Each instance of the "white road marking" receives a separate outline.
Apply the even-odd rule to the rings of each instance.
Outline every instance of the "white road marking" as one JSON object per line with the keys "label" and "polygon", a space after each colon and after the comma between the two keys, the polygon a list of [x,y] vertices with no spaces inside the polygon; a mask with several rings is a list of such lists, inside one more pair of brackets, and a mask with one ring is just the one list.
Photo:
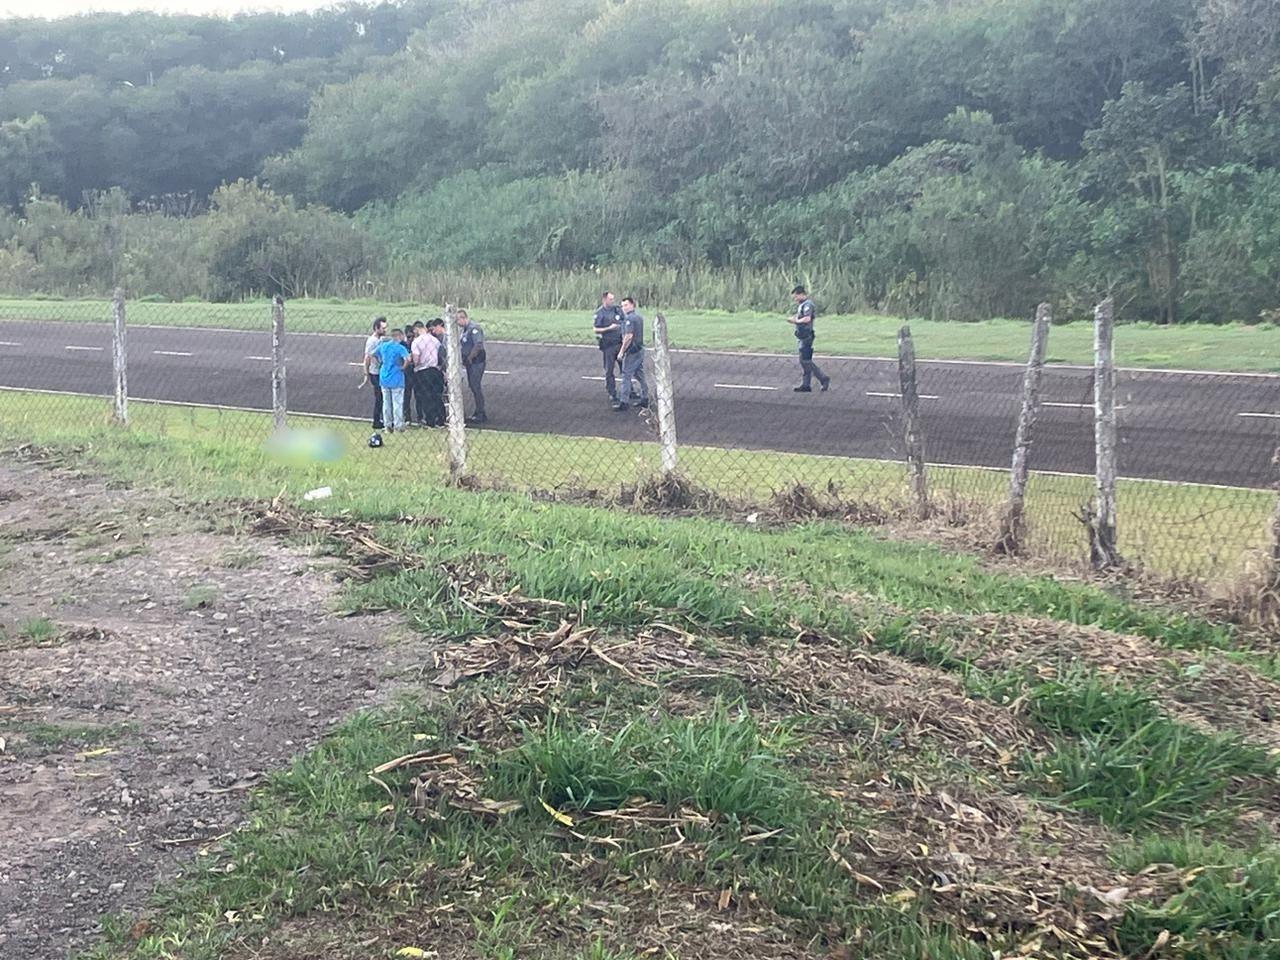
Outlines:
{"label": "white road marking", "polygon": [[[869,392],[865,394],[870,397],[897,399],[902,399],[902,393],[878,392]],[[918,398],[922,400],[937,400],[941,397],[934,395],[920,394]]]}
{"label": "white road marking", "polygon": [[86,346],[68,345],[63,348],[68,351],[102,352],[106,348],[98,346]]}
{"label": "white road marking", "polygon": [[501,370],[486,370],[486,374],[491,375],[501,375],[503,376],[510,375],[511,371]]}
{"label": "white road marking", "polygon": [[152,351],[154,355],[184,357],[190,357],[195,355],[191,352],[157,350]]}
{"label": "white road marking", "polygon": [[22,345],[22,344],[18,342],[8,341],[0,341],[0,346],[14,347],[18,347]]}
{"label": "white road marking", "polygon": [[248,356],[243,359],[251,361],[271,362],[273,358],[269,356]]}
{"label": "white road marking", "polygon": [[352,366],[363,367],[365,363],[361,362],[348,362],[347,366]]}
{"label": "white road marking", "polygon": [[776,391],[780,389],[775,386],[764,386],[720,383],[716,383],[712,385],[717,388],[730,389],[761,391]]}
{"label": "white road marking", "polygon": [[[1091,403],[1042,401],[1042,406],[1049,407],[1080,409],[1093,409],[1095,404]],[[1117,405],[1115,408],[1117,411],[1127,409],[1127,405]]]}
{"label": "white road marking", "polygon": [[1280,419],[1280,413],[1248,412],[1242,412],[1237,414],[1238,417],[1245,418],[1270,419]]}
{"label": "white road marking", "polygon": [[606,378],[603,376],[582,376],[581,380],[604,382]]}

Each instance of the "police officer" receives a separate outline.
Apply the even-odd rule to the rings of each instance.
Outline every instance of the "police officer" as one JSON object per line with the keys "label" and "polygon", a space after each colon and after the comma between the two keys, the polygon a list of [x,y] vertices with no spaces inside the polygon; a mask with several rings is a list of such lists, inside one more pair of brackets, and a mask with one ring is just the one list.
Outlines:
{"label": "police officer", "polygon": [[614,406],[614,411],[625,411],[629,409],[633,377],[639,387],[639,400],[633,405],[643,408],[649,406],[649,396],[643,368],[644,352],[643,348],[644,328],[643,318],[636,310],[634,298],[628,297],[622,300],[623,316],[621,327],[622,338],[617,354],[621,369],[621,380],[618,393],[618,399]]}
{"label": "police officer", "polygon": [[812,392],[811,381],[814,377],[818,380],[822,391],[826,392],[830,385],[830,377],[825,375],[813,362],[814,322],[816,315],[816,307],[803,285],[797,285],[792,292],[792,297],[797,307],[795,315],[787,320],[793,325],[798,344],[798,352],[802,374],[802,383],[794,388],[794,392]]}
{"label": "police officer", "polygon": [[614,303],[614,293],[606,291],[602,294],[600,308],[594,313],[593,328],[602,357],[605,385],[607,394],[611,403],[616,404],[618,400],[615,372],[620,370],[619,352],[622,340],[623,311]]}
{"label": "police officer", "polygon": [[486,361],[485,339],[482,327],[471,322],[466,310],[457,310],[457,322],[460,328],[459,348],[469,387],[474,399],[475,409],[474,415],[465,422],[473,424],[483,424],[487,422],[482,384]]}

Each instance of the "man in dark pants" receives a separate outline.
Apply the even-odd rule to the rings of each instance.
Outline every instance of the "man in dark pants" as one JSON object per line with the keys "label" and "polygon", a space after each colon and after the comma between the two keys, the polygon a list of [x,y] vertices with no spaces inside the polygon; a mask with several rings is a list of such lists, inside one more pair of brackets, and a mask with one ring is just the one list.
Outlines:
{"label": "man in dark pants", "polygon": [[419,419],[424,426],[437,427],[445,424],[445,413],[442,399],[444,386],[441,364],[443,352],[439,334],[443,327],[443,321],[437,318],[426,324],[414,324],[425,329],[415,340],[412,353],[417,379],[415,386],[415,397]]}
{"label": "man in dark pants", "polygon": [[362,367],[364,371],[360,386],[367,384],[372,387],[374,400],[373,404],[372,425],[375,430],[383,429],[384,425],[382,403],[382,391],[380,381],[380,361],[376,352],[378,347],[386,334],[387,322],[385,317],[376,317],[372,325],[372,333],[366,340]]}
{"label": "man in dark pants", "polygon": [[614,293],[605,291],[601,299],[601,305],[594,315],[593,328],[602,356],[605,385],[610,402],[616,404],[618,400],[615,372],[620,369],[619,354],[622,338],[621,329],[623,318],[623,312],[614,302]]}
{"label": "man in dark pants", "polygon": [[[416,379],[411,365],[406,371],[403,411],[404,420],[407,425],[414,423],[414,393],[416,385]],[[406,324],[404,328],[405,344],[406,348],[412,350],[412,345],[416,337],[423,330],[423,324]]]}
{"label": "man in dark pants", "polygon": [[798,351],[802,375],[802,383],[794,388],[794,392],[812,392],[811,380],[816,377],[824,393],[829,389],[830,379],[813,363],[814,322],[816,315],[816,307],[803,285],[797,285],[792,292],[792,296],[797,306],[796,314],[787,321],[793,325],[798,344]]}
{"label": "man in dark pants", "polygon": [[485,371],[486,357],[484,334],[480,326],[471,322],[466,310],[458,310],[457,321],[461,331],[459,342],[459,347],[467,378],[467,382],[474,399],[475,409],[474,415],[465,422],[473,424],[483,424],[487,422],[482,385],[482,379]]}
{"label": "man in dark pants", "polygon": [[632,380],[636,380],[639,390],[639,398],[634,405],[643,408],[649,406],[648,389],[643,370],[643,317],[637,312],[634,299],[629,297],[622,300],[623,318],[621,326],[622,341],[619,348],[618,357],[621,368],[621,380],[619,386],[618,399],[614,406],[614,411],[625,411],[631,407]]}

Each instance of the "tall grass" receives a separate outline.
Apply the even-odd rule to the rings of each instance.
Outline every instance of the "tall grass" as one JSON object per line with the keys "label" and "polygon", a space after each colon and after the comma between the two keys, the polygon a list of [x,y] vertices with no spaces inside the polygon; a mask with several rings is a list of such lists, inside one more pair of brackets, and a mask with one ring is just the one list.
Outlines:
{"label": "tall grass", "polygon": [[422,267],[409,260],[395,263],[338,294],[422,303],[464,302],[482,309],[582,309],[584,304],[595,304],[605,289],[636,297],[639,302],[658,309],[762,310],[775,313],[788,305],[787,293],[798,282],[821,291],[822,307],[828,311],[851,312],[867,310],[861,274],[847,265],[834,260],[806,265],[777,265],[765,268],[742,266],[718,268],[704,264],[670,265],[651,263],[624,263],[563,269],[539,267],[492,269]]}

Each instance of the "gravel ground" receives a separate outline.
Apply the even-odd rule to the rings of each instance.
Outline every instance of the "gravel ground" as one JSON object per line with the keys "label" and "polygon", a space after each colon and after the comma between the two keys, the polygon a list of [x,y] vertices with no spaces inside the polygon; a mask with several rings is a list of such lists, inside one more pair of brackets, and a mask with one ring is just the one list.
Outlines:
{"label": "gravel ground", "polygon": [[318,740],[335,722],[392,694],[425,648],[388,615],[343,617],[334,608],[339,586],[332,562],[269,539],[236,533],[235,519],[198,514],[149,491],[118,488],[67,469],[31,464],[0,465],[0,848],[0,958],[58,959],[92,943],[103,914],[138,908],[158,881],[176,874],[202,843],[235,828],[249,787]]}

